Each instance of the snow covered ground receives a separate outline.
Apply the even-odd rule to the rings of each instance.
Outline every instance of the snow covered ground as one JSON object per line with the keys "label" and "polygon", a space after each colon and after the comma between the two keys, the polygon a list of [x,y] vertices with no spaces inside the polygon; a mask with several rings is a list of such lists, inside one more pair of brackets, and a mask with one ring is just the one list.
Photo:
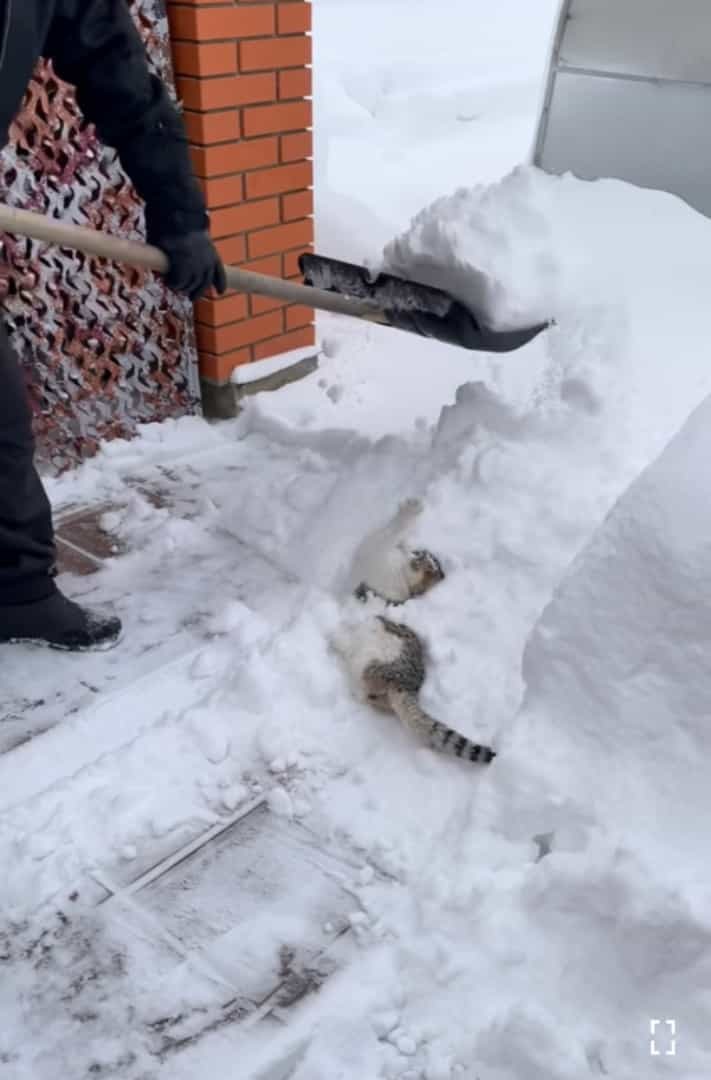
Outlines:
{"label": "snow covered ground", "polygon": [[[582,1080],[590,1077],[702,1079],[711,1073],[711,883],[707,854],[711,615],[711,504],[707,497],[711,423],[705,287],[711,275],[711,224],[671,197],[618,184],[551,179],[524,167],[553,13],[551,2],[442,0],[436,21],[425,0],[316,0],[319,248],[372,260],[394,236],[387,259],[401,268],[445,259],[452,288],[467,291],[473,264],[501,285],[486,297],[498,318],[554,316],[556,327],[512,357],[473,356],[379,328],[322,320],[326,354],[316,375],[275,395],[255,398],[238,421],[211,427],[195,419],[146,429],[134,444],[113,443],[81,471],[51,484],[55,503],[111,502],[105,525],[129,549],[91,578],[67,580],[67,588],[116,605],[126,624],[127,644],[107,656],[59,657],[6,649],[0,655],[10,698],[29,692],[48,699],[59,684],[75,704],[52,730],[0,758],[0,864],[3,868],[0,938],[0,1061],[14,1080],[107,1076],[130,1080],[230,1077],[260,1080]],[[431,667],[422,699],[432,712],[500,752],[486,770],[433,756],[390,720],[356,703],[328,641],[355,608],[343,589],[359,541],[413,494],[425,503],[410,539],[440,555],[447,579],[401,612],[428,644]],[[264,956],[277,974],[280,946],[305,941],[316,925],[312,949],[344,947],[323,987],[277,1017],[223,1023],[225,1003],[260,979]],[[266,825],[235,881],[219,877],[216,858],[162,887],[147,868],[209,828],[218,829],[264,797]],[[269,861],[259,846],[267,835],[318,855]],[[331,882],[334,917],[320,915],[319,882]],[[142,891],[121,888],[147,871]],[[166,1032],[183,1051],[164,1054]],[[335,917],[351,928],[346,948]]]}

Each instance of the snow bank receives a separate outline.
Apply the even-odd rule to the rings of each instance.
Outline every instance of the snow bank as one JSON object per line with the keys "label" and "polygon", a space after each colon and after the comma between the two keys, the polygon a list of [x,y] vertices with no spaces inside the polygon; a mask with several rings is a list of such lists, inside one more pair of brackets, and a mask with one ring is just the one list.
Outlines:
{"label": "snow bank", "polygon": [[701,237],[711,233],[711,224],[674,196],[642,191],[615,180],[584,184],[570,176],[552,177],[531,167],[520,166],[499,183],[462,188],[433,202],[414,217],[409,227],[384,249],[385,268],[446,289],[496,324],[511,325],[564,315],[571,304],[614,299],[623,304],[650,287],[671,296],[676,290],[672,267],[680,266],[687,274],[700,255],[706,265]]}
{"label": "snow bank", "polygon": [[[704,784],[709,694],[706,659],[709,512],[705,489],[709,405],[664,449],[711,386],[707,318],[711,225],[673,198],[615,183],[586,184],[521,168],[491,186],[463,189],[424,210],[387,250],[391,269],[436,280],[505,323],[555,315],[558,325],[514,357],[473,356],[401,334],[329,319],[327,353],[318,374],[271,397],[259,395],[236,423],[210,426],[196,419],[147,427],[133,444],[112,443],[80,471],[51,484],[55,504],[112,500],[106,526],[132,549],[88,582],[66,581],[70,591],[117,604],[126,624],[134,682],[118,694],[119,656],[56,659],[17,653],[2,675],[19,695],[82,692],[61,726],[0,760],[0,863],[6,868],[0,907],[0,1058],[19,1076],[41,1080],[98,1066],[120,1078],[231,1076],[281,1080],[293,1063],[295,1080],[586,1080],[708,1076],[709,891],[704,824],[711,808]],[[355,863],[349,890],[356,955],[292,1018],[286,1031],[227,1027],[161,1066],[151,1022],[215,1007],[205,988],[169,966],[153,971],[154,955],[83,897],[71,903],[69,929],[55,913],[90,867],[129,876],[273,787],[270,809],[335,840]],[[461,66],[437,95],[428,85],[442,58],[421,46],[432,5],[390,3],[387,35],[382,28],[384,5],[332,3],[332,27],[353,49],[333,114],[343,113],[343,132],[320,142],[332,176],[348,177],[333,237],[351,253],[403,225],[409,202],[499,169],[497,153],[487,164],[485,127],[452,107],[504,106],[501,88],[469,85],[474,48],[492,46],[489,22],[475,43],[442,18],[435,26],[460,51]],[[410,495],[425,503],[409,539],[441,556],[447,580],[401,612],[428,644],[432,668],[422,698],[431,712],[501,752],[490,771],[473,771],[420,748],[392,721],[355,703],[328,640],[344,615],[346,582],[359,543]],[[513,25],[525,39],[544,8],[512,1],[480,12],[496,25],[496,68]],[[649,1056],[651,1017],[678,1019],[679,1056]],[[388,85],[386,66],[401,26],[416,61]],[[514,117],[530,113],[528,80],[514,92]],[[361,210],[389,176],[398,178],[369,215]],[[471,18],[472,0],[451,0],[461,19]],[[263,920],[252,946],[272,948]],[[391,135],[406,114],[414,119],[400,141]],[[371,38],[374,78],[361,75]],[[417,101],[429,136],[417,142]]]}
{"label": "snow bank", "polygon": [[[711,400],[704,402],[656,462],[630,487],[566,576],[530,638],[524,656],[525,703],[505,741],[490,821],[513,840],[544,832],[549,853],[529,874],[518,895],[535,934],[546,942],[547,961],[560,997],[547,1003],[561,1030],[563,1017],[581,1032],[595,1026],[604,1034],[595,1051],[607,1074],[619,1078],[666,1075],[696,1078],[706,1074],[711,1053],[708,988],[711,984],[711,876],[707,857],[709,812],[708,758],[711,751],[711,671],[708,660],[711,637],[711,605],[706,584],[711,578],[711,508],[707,465],[711,448]],[[673,1017],[684,1039],[677,1058],[647,1058],[646,1035],[652,1017]],[[561,1075],[587,1075],[582,1065]]]}
{"label": "snow bank", "polygon": [[261,402],[259,407],[293,427],[316,431],[326,409],[333,422],[372,434],[412,433],[413,420],[435,424],[442,402],[453,400],[457,387],[479,378],[517,408],[529,409],[545,390],[545,379],[559,380],[564,397],[581,409],[614,408],[618,457],[632,456],[628,480],[656,456],[711,386],[705,348],[708,333],[705,284],[711,277],[711,224],[675,197],[614,181],[583,183],[571,177],[556,178],[523,166],[492,185],[462,189],[431,204],[385,249],[386,268],[445,287],[501,326],[555,318],[558,326],[519,352],[495,358],[459,350],[390,330],[367,328],[340,318],[321,320],[329,352],[318,376]]}
{"label": "snow bank", "polygon": [[[391,889],[378,884],[360,890],[371,954],[388,956],[396,967],[368,1007],[383,1076],[455,1077],[458,1062],[464,1075],[490,1080],[579,1080],[610,1075],[619,1080],[672,1076],[695,1080],[707,1075],[711,1052],[708,987],[711,983],[711,879],[706,851],[711,797],[708,784],[711,608],[704,584],[711,577],[711,511],[706,464],[711,450],[711,399],[702,405],[667,449],[625,493],[569,571],[532,633],[524,655],[526,698],[501,744],[501,759],[466,794],[453,774],[435,797],[424,762],[417,777],[396,776],[374,761],[371,792],[381,792],[366,824],[340,786],[326,792],[334,812],[359,840],[376,830],[380,842],[369,850],[371,861],[407,882],[406,894],[394,901]],[[323,1011],[341,1017],[348,987],[324,996]],[[366,960],[351,976],[364,996],[369,976]],[[312,1066],[329,1041],[318,1032],[309,1047]],[[652,1055],[650,1021],[662,1018]],[[667,1018],[675,1024],[678,1050],[673,1054]],[[355,1043],[361,1013],[349,1026]]]}
{"label": "snow bank", "polygon": [[[711,386],[707,360],[705,286],[711,274],[709,224],[674,198],[615,183],[587,184],[521,169],[490,188],[464,192],[434,204],[388,252],[390,267],[460,291],[470,287],[472,265],[500,285],[487,294],[499,318],[522,319],[554,313],[558,324],[542,342],[509,361],[516,374],[508,382],[483,360],[488,384],[463,387],[428,436],[382,441],[353,459],[323,509],[299,536],[316,567],[316,552],[347,553],[344,527],[410,493],[426,498],[417,538],[445,556],[448,580],[406,616],[427,639],[434,660],[426,704],[477,738],[497,731],[503,756],[483,778],[456,778],[414,751],[407,770],[380,753],[355,769],[351,783],[329,782],[318,798],[324,812],[376,866],[405,884],[399,897],[378,883],[359,891],[369,952],[341,983],[326,989],[306,1060],[315,1076],[333,1067],[329,1022],[337,1023],[345,1076],[359,1075],[349,1049],[354,1045],[388,1077],[465,1075],[487,1080],[577,1080],[601,1074],[624,1080],[671,1075],[697,1080],[708,1072],[709,888],[704,830],[710,807],[705,780],[708,701],[704,646],[710,618],[703,591],[711,552],[705,481],[710,406],[705,407],[622,499],[584,554],[579,554],[629,483],[659,454]],[[650,1019],[673,1017],[680,1033],[677,1056],[650,1055]],[[417,377],[436,380],[423,355]],[[343,1018],[355,994],[359,1004],[350,1023]],[[556,594],[571,561],[575,568]],[[373,1031],[363,1034],[364,1012]]]}
{"label": "snow bank", "polygon": [[536,774],[546,776],[560,796],[578,805],[670,885],[702,888],[701,899],[711,885],[708,868],[696,860],[705,843],[710,805],[707,762],[711,753],[711,668],[709,661],[711,633],[711,509],[708,462],[711,451],[711,401],[704,402],[656,462],[631,487],[560,586],[526,647],[523,664],[527,703],[510,736],[513,769],[524,759],[536,762]]}
{"label": "snow bank", "polygon": [[533,137],[548,48],[559,0],[457,0],[444,0],[435,11],[430,0],[318,0],[314,5],[314,72],[317,248],[338,257],[335,242],[351,224],[357,262],[372,249],[373,236],[338,214],[347,208],[343,199],[332,202],[332,194],[358,200],[397,230],[405,226],[409,217],[433,198],[459,185],[494,181],[525,157]]}

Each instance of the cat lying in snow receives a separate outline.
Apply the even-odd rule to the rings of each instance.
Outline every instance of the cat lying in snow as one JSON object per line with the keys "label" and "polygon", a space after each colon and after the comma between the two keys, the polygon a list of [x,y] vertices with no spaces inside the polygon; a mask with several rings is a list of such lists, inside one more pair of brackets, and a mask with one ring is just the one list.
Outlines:
{"label": "cat lying in snow", "polygon": [[413,549],[407,546],[404,537],[410,525],[422,511],[423,505],[420,499],[410,498],[401,503],[395,516],[388,524],[368,535],[356,551],[350,577],[356,596],[360,599],[365,599],[370,595],[375,595],[392,604],[401,604],[413,597],[422,595],[445,577],[441,564],[433,554],[423,549]]}
{"label": "cat lying in snow", "polygon": [[[496,755],[490,748],[473,742],[428,714],[420,705],[418,696],[426,677],[426,657],[423,643],[411,628],[376,615],[342,628],[333,643],[341,657],[360,696],[376,708],[396,715],[407,729],[434,749],[475,762],[489,763]],[[445,578],[439,559],[426,550],[409,548],[404,541],[404,533],[422,509],[421,500],[409,499],[402,503],[392,522],[368,536],[359,547],[354,558],[351,581],[357,581],[355,596],[363,600],[375,594],[389,604],[402,604],[413,597],[422,595]]]}

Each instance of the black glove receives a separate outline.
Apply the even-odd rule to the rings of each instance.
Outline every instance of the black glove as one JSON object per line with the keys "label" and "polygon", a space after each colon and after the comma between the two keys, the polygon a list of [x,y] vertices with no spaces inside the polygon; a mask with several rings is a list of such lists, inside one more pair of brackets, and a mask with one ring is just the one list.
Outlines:
{"label": "black glove", "polygon": [[227,287],[225,270],[218,253],[207,231],[193,231],[179,236],[151,237],[151,241],[164,252],[169,260],[169,267],[164,276],[166,282],[170,288],[179,293],[186,294],[193,302],[204,295],[211,286],[220,294],[224,293]]}

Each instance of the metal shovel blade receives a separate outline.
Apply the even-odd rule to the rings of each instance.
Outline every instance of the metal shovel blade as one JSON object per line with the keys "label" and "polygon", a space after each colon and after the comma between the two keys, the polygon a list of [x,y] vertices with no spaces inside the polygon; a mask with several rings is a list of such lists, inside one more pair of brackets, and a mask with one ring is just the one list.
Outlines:
{"label": "metal shovel blade", "polygon": [[376,322],[470,350],[501,353],[515,350],[528,343],[549,326],[549,322],[511,330],[498,330],[486,325],[468,308],[445,291],[417,282],[382,273],[371,279],[369,271],[364,267],[316,254],[306,253],[298,259],[305,285],[372,305]]}

